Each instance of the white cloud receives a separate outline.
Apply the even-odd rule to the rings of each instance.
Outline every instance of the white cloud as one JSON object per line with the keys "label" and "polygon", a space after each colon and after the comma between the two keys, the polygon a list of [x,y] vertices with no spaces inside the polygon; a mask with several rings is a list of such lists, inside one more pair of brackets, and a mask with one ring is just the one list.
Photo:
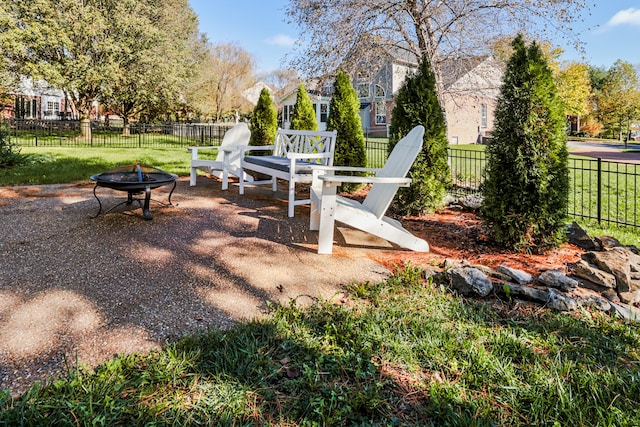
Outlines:
{"label": "white cloud", "polygon": [[285,47],[290,47],[294,46],[296,41],[295,39],[283,34],[279,34],[277,35],[266,39],[266,42],[271,45],[273,45]]}
{"label": "white cloud", "polygon": [[630,8],[618,12],[607,22],[606,26],[611,27],[628,24],[631,25],[636,25],[640,26],[640,9]]}

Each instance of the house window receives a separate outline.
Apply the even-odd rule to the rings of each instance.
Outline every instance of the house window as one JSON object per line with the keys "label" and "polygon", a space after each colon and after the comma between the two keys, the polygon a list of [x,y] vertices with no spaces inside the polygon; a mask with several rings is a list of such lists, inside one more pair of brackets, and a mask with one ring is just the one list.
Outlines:
{"label": "house window", "polygon": [[483,103],[481,105],[481,127],[487,127],[487,104]]}
{"label": "house window", "polygon": [[376,85],[375,88],[375,97],[378,98],[385,98],[386,95],[385,90],[382,86],[378,85]]}
{"label": "house window", "polygon": [[365,99],[371,98],[370,97],[370,84],[368,83],[358,83],[357,87],[356,91],[357,89],[358,98]]}
{"label": "house window", "polygon": [[284,105],[283,108],[283,122],[288,123],[286,122],[290,122],[290,117],[292,110],[293,105]]}
{"label": "house window", "polygon": [[386,104],[384,101],[380,101],[375,103],[375,123],[378,125],[382,125],[386,124],[387,119],[386,118]]}
{"label": "house window", "polygon": [[14,109],[14,113],[16,118],[24,119],[37,118],[37,99],[30,99],[22,97],[16,97],[15,102]]}
{"label": "house window", "polygon": [[321,103],[320,106],[320,122],[322,123],[326,123],[328,115],[328,104],[324,103]]}
{"label": "house window", "polygon": [[47,117],[57,116],[59,114],[60,110],[60,103],[55,101],[48,101],[47,104],[47,109],[44,113],[44,116]]}

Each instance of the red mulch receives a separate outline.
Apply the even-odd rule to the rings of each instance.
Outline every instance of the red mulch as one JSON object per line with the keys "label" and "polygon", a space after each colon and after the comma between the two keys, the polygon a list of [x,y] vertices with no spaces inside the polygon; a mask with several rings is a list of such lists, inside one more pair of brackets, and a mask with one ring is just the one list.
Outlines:
{"label": "red mulch", "polygon": [[565,244],[542,255],[537,255],[509,252],[493,243],[488,235],[482,222],[476,214],[452,209],[446,209],[440,212],[419,217],[406,218],[402,225],[415,235],[426,240],[430,246],[430,253],[405,252],[397,251],[377,255],[377,260],[390,268],[411,261],[412,265],[441,264],[445,259],[466,260],[473,264],[480,264],[494,268],[500,265],[504,265],[525,271],[535,276],[546,270],[557,269],[566,272],[568,263],[576,263],[584,251],[573,245]]}

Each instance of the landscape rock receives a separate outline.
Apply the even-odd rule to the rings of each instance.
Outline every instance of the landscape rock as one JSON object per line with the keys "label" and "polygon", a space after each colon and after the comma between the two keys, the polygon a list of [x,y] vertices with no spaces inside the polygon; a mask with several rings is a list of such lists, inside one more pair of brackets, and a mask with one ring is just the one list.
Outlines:
{"label": "landscape rock", "polygon": [[640,302],[640,291],[635,291],[631,292],[618,292],[618,295],[623,303],[632,304],[634,304]]}
{"label": "landscape rock", "polygon": [[640,310],[634,307],[623,304],[618,304],[612,303],[611,306],[614,312],[621,317],[628,320],[640,321]]}
{"label": "landscape rock", "polygon": [[550,308],[559,311],[571,311],[577,309],[578,305],[575,299],[568,296],[551,288],[548,291],[549,299],[547,305]]}
{"label": "landscape rock", "polygon": [[620,241],[615,238],[611,236],[596,236],[595,240],[601,250],[607,250],[616,247],[621,247],[623,246]]}
{"label": "landscape rock", "polygon": [[538,276],[538,281],[543,284],[552,288],[559,289],[566,292],[571,290],[575,288],[579,285],[578,281],[572,278],[568,277],[565,273],[558,270],[552,269],[544,272]]}
{"label": "landscape rock", "polygon": [[589,263],[582,259],[577,263],[570,265],[573,275],[586,280],[596,285],[606,288],[615,289],[616,287],[616,279],[614,275],[603,270],[594,265]]}
{"label": "landscape rock", "polygon": [[567,229],[567,235],[569,243],[578,246],[578,247],[589,251],[598,249],[598,248],[595,242],[579,224],[574,221]]}
{"label": "landscape rock", "polygon": [[482,196],[478,194],[467,195],[459,198],[458,203],[461,207],[467,210],[474,211],[479,210],[481,206],[482,202]]}
{"label": "landscape rock", "polygon": [[513,279],[509,276],[498,271],[493,269],[493,268],[479,264],[473,264],[469,266],[476,268],[480,270],[488,276],[502,281],[506,281],[508,282],[512,280]]}
{"label": "landscape rock", "polygon": [[504,289],[505,287],[509,288],[509,296],[513,297],[517,297],[536,302],[543,304],[547,303],[549,299],[549,294],[547,290],[537,288],[530,286],[524,286],[511,283],[494,283],[494,291],[504,294]]}
{"label": "landscape rock", "polygon": [[476,268],[470,267],[456,267],[447,271],[447,274],[450,280],[451,287],[463,295],[468,296],[476,295],[479,296],[484,297],[490,294],[493,289],[493,286],[491,282],[483,272]]}
{"label": "landscape rock", "polygon": [[594,265],[608,273],[612,274],[616,279],[616,286],[619,293],[632,291],[631,274],[631,269],[632,257],[638,257],[627,249],[622,247],[614,247],[609,250],[600,252],[591,251],[582,255],[582,259],[588,263]]}
{"label": "landscape rock", "polygon": [[516,283],[521,285],[531,283],[533,282],[533,277],[528,273],[524,271],[506,266],[501,265],[497,267],[498,271],[508,276],[512,279],[516,281]]}

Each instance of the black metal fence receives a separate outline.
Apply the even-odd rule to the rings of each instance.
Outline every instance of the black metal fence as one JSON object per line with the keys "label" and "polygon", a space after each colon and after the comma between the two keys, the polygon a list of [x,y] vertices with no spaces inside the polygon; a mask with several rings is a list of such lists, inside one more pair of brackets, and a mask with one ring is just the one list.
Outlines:
{"label": "black metal fence", "polygon": [[[8,133],[9,140],[19,146],[58,146],[140,148],[158,148],[175,146],[208,145],[218,145],[231,125],[174,123],[170,124],[153,124],[131,123],[128,135],[124,135],[122,124],[106,124],[102,122],[90,122],[91,138],[81,138],[80,121],[8,120],[3,127]],[[640,197],[638,186],[640,179],[640,165],[618,162],[570,157],[569,164],[571,183],[569,202],[569,215],[576,218],[586,219],[608,224],[640,227]],[[459,149],[451,147],[448,152],[452,179],[450,194],[460,196],[480,193],[486,159],[484,150]],[[369,167],[382,167],[387,157],[388,141],[384,138],[366,138],[366,148]]]}
{"label": "black metal fence", "polygon": [[[205,124],[187,124],[183,123],[157,124],[131,123],[126,133],[122,123],[110,124],[102,122],[90,122],[88,132],[81,132],[81,125],[79,121],[55,120],[8,120],[5,124],[9,140],[19,146],[95,146],[121,148],[156,148],[172,146],[217,145],[231,125]],[[82,136],[90,135],[89,139]]]}
{"label": "black metal fence", "polygon": [[[570,183],[568,212],[571,217],[596,221],[610,225],[621,225],[635,227],[640,227],[640,220],[638,210],[640,206],[640,194],[638,188],[640,181],[640,165],[628,163],[607,161],[600,159],[585,159],[570,156],[569,161]],[[452,177],[451,193],[455,196],[480,193],[480,186],[483,179],[482,172],[486,164],[486,159],[484,151],[449,148],[449,161]]]}

